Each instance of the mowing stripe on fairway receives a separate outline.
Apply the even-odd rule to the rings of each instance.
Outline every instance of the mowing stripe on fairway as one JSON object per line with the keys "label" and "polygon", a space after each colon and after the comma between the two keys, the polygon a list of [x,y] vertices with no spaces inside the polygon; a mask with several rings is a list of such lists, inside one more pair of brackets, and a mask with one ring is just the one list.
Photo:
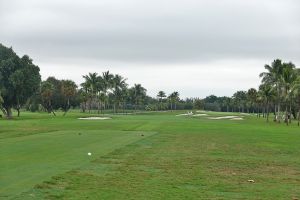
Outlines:
{"label": "mowing stripe on fairway", "polygon": [[[0,140],[1,149],[0,154],[1,165],[0,166],[0,198],[11,197],[19,193],[27,190],[37,184],[55,175],[78,167],[88,163],[93,159],[97,157],[102,156],[114,150],[122,147],[154,134],[156,132],[128,131],[114,131],[92,130],[79,130],[75,131],[59,131],[6,139]],[[88,151],[92,153],[92,157],[87,155]]]}

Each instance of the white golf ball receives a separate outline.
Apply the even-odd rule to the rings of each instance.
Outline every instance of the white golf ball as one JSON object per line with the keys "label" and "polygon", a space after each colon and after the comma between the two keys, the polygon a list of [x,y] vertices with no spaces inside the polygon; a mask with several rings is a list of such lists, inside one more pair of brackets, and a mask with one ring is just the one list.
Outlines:
{"label": "white golf ball", "polygon": [[89,156],[93,155],[89,152],[88,155]]}

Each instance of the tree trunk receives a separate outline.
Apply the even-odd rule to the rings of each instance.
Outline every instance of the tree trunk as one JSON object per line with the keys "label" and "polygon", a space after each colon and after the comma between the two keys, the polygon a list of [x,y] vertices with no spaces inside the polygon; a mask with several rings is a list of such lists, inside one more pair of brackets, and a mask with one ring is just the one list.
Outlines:
{"label": "tree trunk", "polygon": [[7,119],[11,119],[12,117],[12,108],[10,107],[6,108],[5,107],[6,113],[6,117]]}
{"label": "tree trunk", "polygon": [[267,122],[269,122],[269,103],[267,101],[267,106],[266,111],[267,109],[266,119],[267,117]]}
{"label": "tree trunk", "polygon": [[135,103],[134,107],[135,105],[135,114],[137,111],[137,107],[138,101],[136,99]]}
{"label": "tree trunk", "polygon": [[280,117],[281,119],[280,112],[280,103],[278,103],[277,110],[277,122],[280,123],[281,121],[281,120]]}
{"label": "tree trunk", "polygon": [[288,124],[288,109],[286,105],[285,114],[285,122],[287,126]]}
{"label": "tree trunk", "polygon": [[54,111],[53,109],[52,111],[53,115],[56,116],[55,112]]}
{"label": "tree trunk", "polygon": [[297,119],[298,123],[297,123],[299,127],[300,125],[300,103],[299,101],[298,110],[298,114]]}
{"label": "tree trunk", "polygon": [[300,108],[298,111],[298,127],[300,124]]}
{"label": "tree trunk", "polygon": [[289,122],[291,125],[292,113],[292,105],[291,104],[292,100],[290,101],[289,112]]}

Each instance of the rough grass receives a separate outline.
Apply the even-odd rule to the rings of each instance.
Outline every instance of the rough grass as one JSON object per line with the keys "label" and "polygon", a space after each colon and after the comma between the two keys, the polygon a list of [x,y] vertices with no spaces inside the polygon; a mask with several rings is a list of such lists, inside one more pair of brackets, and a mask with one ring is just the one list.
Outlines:
{"label": "rough grass", "polygon": [[[14,195],[8,196],[14,199],[295,199],[300,198],[300,129],[295,123],[288,127],[283,124],[266,123],[262,118],[258,119],[254,116],[244,116],[245,120],[241,121],[231,121],[227,119],[217,120],[210,120],[205,117],[176,117],[175,115],[183,112],[170,112],[168,113],[147,113],[135,115],[119,116],[112,116],[114,120],[102,121],[87,121],[75,120],[81,113],[73,113],[64,118],[59,116],[55,118],[44,114],[34,114],[26,113],[22,119],[7,121],[1,120],[2,127],[10,132],[0,131],[1,145],[7,143],[7,157],[1,158],[1,162],[5,163],[9,161],[10,150],[19,154],[14,145],[8,145],[9,141],[24,138],[24,144],[32,142],[31,137],[42,138],[46,131],[49,139],[56,136],[58,130],[63,136],[78,131],[91,131],[93,136],[93,142],[87,140],[86,145],[99,144],[94,150],[102,153],[81,165],[76,164],[51,175],[51,178],[46,178],[34,184],[28,184],[24,190],[16,190]],[[50,143],[42,148],[49,149],[48,157],[56,149],[64,148],[66,152],[69,146],[57,147]],[[130,132],[125,144],[118,146],[119,142],[124,141],[115,142],[123,132]],[[113,138],[95,140],[94,133],[99,131],[99,138],[105,132]],[[33,166],[27,169],[32,173],[42,173],[46,170]],[[150,135],[144,136],[138,135],[139,139],[130,139],[138,130]],[[112,142],[106,147],[112,149],[109,151],[103,152],[103,145],[110,140]],[[70,141],[73,150],[80,149],[81,145]],[[28,155],[32,162],[40,162],[32,155]],[[24,181],[16,176],[13,181],[17,183]],[[224,113],[210,113],[215,116],[224,116]],[[76,162],[82,158],[73,157],[71,162]],[[41,150],[38,156],[42,157],[47,153]],[[53,168],[57,167],[58,163],[47,164]],[[16,159],[19,165],[26,161]],[[10,167],[14,168],[16,164],[12,163]],[[59,163],[65,165],[63,159]],[[254,183],[248,182],[250,178]],[[22,134],[19,130],[25,130]]]}

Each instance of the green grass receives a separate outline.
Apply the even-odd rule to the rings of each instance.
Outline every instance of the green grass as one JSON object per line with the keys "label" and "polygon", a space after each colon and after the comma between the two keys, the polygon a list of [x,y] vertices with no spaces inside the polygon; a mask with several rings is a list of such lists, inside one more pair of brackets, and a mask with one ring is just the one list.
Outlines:
{"label": "green grass", "polygon": [[[7,199],[291,199],[300,198],[300,129],[294,122],[290,127],[283,124],[268,123],[262,118],[258,119],[254,116],[244,116],[245,120],[241,121],[221,120],[210,120],[206,116],[196,117],[174,116],[180,112],[144,113],[133,115],[113,115],[111,120],[93,121],[77,120],[81,116],[90,115],[74,112],[65,117],[59,116],[55,117],[45,114],[22,113],[22,117],[14,120],[0,120],[0,143],[1,147],[0,156],[0,198]],[[210,113],[208,116],[240,115],[236,113]],[[90,157],[86,156],[88,151],[94,154]],[[247,182],[252,178],[254,183]]]}

